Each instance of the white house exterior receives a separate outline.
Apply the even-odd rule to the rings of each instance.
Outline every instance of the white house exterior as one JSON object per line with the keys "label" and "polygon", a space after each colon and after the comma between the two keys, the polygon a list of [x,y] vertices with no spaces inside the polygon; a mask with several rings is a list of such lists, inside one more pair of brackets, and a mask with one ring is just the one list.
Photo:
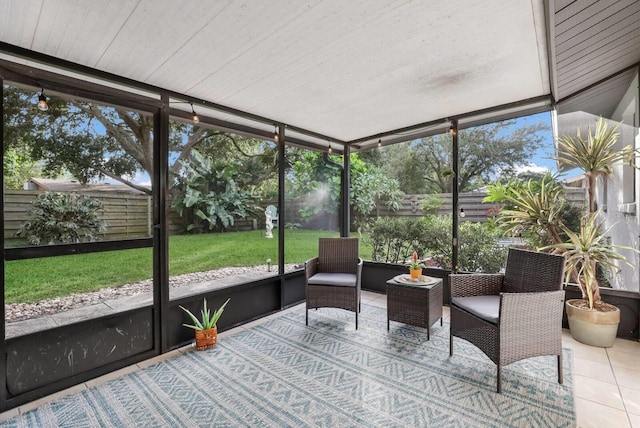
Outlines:
{"label": "white house exterior", "polygon": [[[631,166],[619,165],[614,168],[614,176],[602,183],[598,183],[597,197],[607,208],[606,214],[607,225],[616,224],[611,230],[612,243],[640,249],[640,212],[638,204],[640,203],[640,172]],[[639,77],[637,72],[624,97],[614,112],[612,119],[621,122],[619,142],[620,148],[628,145],[640,150],[640,135],[638,131],[640,120],[640,104]],[[622,273],[615,283],[617,288],[635,291],[640,291],[639,281],[640,263],[640,258],[637,253],[629,250],[619,250],[633,262],[634,268],[626,265],[621,266]]]}
{"label": "white house exterior", "polygon": [[[598,180],[596,192],[596,203],[606,221],[607,227],[612,226],[609,235],[613,244],[640,249],[640,171],[628,165],[615,165],[613,177]],[[640,93],[638,71],[628,87],[623,98],[616,107],[611,117],[610,126],[618,126],[619,135],[618,144],[620,149],[628,145],[640,150],[640,136],[639,132],[640,114]],[[614,288],[640,292],[640,256],[635,251],[627,250],[618,250],[623,254],[633,263],[633,267],[624,264],[620,265],[622,272],[611,282]],[[583,112],[575,112],[559,115],[557,119],[558,134],[575,136],[578,126],[583,137],[587,135],[587,126],[595,127],[596,116]],[[640,166],[640,156],[635,162]]]}

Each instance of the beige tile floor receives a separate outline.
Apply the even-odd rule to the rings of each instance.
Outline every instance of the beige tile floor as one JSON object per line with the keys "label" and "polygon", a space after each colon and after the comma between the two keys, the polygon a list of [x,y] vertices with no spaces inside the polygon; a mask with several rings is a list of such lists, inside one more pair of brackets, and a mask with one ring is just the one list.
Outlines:
{"label": "beige tile floor", "polygon": [[[577,416],[577,426],[581,428],[593,427],[640,428],[640,342],[618,339],[612,348],[596,348],[574,341],[568,330],[564,330],[563,345],[573,350],[574,381],[575,401]],[[111,373],[0,414],[0,420],[11,418],[57,398],[86,389],[122,375],[191,350],[193,346],[187,346]],[[362,299],[363,303],[380,307],[386,307],[386,296],[377,293],[363,292]],[[241,329],[245,329],[282,314],[275,314],[219,334],[221,339]],[[443,307],[443,314],[446,321],[449,316],[448,307]],[[295,307],[287,310],[298,309]]]}

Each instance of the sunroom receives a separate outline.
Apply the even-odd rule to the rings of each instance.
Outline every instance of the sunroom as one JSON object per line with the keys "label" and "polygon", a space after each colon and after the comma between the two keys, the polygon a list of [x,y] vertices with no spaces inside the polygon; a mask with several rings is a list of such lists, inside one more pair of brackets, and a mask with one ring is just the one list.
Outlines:
{"label": "sunroom", "polygon": [[[4,229],[2,353],[5,357],[0,411],[15,412],[38,399],[159,356],[172,355],[193,340],[180,305],[199,311],[204,297],[213,308],[231,299],[218,325],[221,335],[298,306],[305,298],[303,262],[315,253],[320,237],[359,237],[367,302],[382,302],[387,280],[404,271],[408,249],[382,256],[369,228],[376,218],[421,218],[430,213],[439,220],[448,258],[434,261],[427,274],[443,279],[445,307],[449,272],[485,269],[466,262],[473,232],[464,231],[465,225],[486,223],[494,207],[482,202],[489,179],[510,178],[521,166],[554,156],[554,136],[586,129],[599,115],[625,125],[621,143],[639,147],[640,4],[636,1],[496,1],[479,3],[291,1],[160,2],[149,0],[93,3],[7,0],[0,4],[0,77],[3,89]],[[577,421],[584,422],[589,406],[631,425],[640,424],[640,404],[630,397],[640,384],[637,343],[640,308],[637,253],[628,253],[635,267],[623,267],[622,281],[603,293],[623,311],[618,335],[623,345],[589,359],[575,349],[575,386],[603,382],[604,403],[576,391]],[[87,195],[102,205],[97,239],[65,244],[29,241],[25,223],[38,196],[57,192]],[[611,222],[624,221],[614,243],[638,248],[640,228],[636,217],[640,179],[633,168],[620,168],[614,184],[598,188]],[[585,377],[586,365],[606,363],[606,379]],[[475,168],[485,168],[462,182],[478,147],[486,154]],[[484,132],[490,145],[474,146],[471,139]],[[406,180],[390,182],[392,171],[402,171]],[[575,190],[578,199],[586,197],[584,189]],[[513,149],[512,164],[503,155]],[[578,111],[586,121],[573,122]],[[520,141],[519,151],[507,144]]]}

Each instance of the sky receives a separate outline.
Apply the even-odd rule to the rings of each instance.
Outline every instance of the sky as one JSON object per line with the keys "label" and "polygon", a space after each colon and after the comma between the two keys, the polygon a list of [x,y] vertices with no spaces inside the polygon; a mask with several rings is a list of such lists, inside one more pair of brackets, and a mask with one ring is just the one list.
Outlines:
{"label": "sky", "polygon": [[[549,128],[542,133],[544,136],[543,146],[532,159],[532,163],[536,167],[529,168],[535,171],[544,172],[545,168],[549,170],[554,174],[558,172],[556,161],[552,159],[555,149],[552,129],[551,112],[545,112],[517,119],[517,124],[528,125],[541,122]],[[582,174],[581,169],[573,168],[563,172],[559,176],[560,180],[565,180]]]}
{"label": "sky", "polygon": [[[521,169],[537,172],[542,172],[549,170],[554,173],[557,172],[556,162],[551,158],[554,153],[554,144],[551,117],[551,111],[537,114],[516,119],[516,127],[543,123],[548,129],[540,132],[544,137],[543,146],[534,156],[531,161],[531,165]],[[132,181],[136,184],[150,186],[151,181],[147,173],[142,172],[138,172],[136,176]]]}
{"label": "sky", "polygon": [[554,143],[551,118],[551,111],[537,114],[516,119],[516,125],[519,126],[533,125],[537,123],[543,123],[548,129],[540,133],[544,135],[543,146],[534,156],[531,162],[540,168],[540,170],[545,169],[545,168],[555,173],[557,170],[556,162],[551,158],[554,154]]}

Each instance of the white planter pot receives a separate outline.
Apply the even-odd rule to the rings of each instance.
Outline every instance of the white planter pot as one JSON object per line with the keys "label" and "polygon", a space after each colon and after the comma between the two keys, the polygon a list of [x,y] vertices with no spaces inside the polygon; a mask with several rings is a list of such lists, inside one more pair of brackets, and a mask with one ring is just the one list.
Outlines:
{"label": "white planter pot", "polygon": [[582,299],[572,299],[565,302],[567,316],[572,337],[579,342],[589,345],[599,347],[612,347],[615,341],[620,320],[620,309],[612,305],[604,304],[609,306],[612,310],[605,312],[594,310],[585,309],[576,306],[571,302],[582,302]]}

